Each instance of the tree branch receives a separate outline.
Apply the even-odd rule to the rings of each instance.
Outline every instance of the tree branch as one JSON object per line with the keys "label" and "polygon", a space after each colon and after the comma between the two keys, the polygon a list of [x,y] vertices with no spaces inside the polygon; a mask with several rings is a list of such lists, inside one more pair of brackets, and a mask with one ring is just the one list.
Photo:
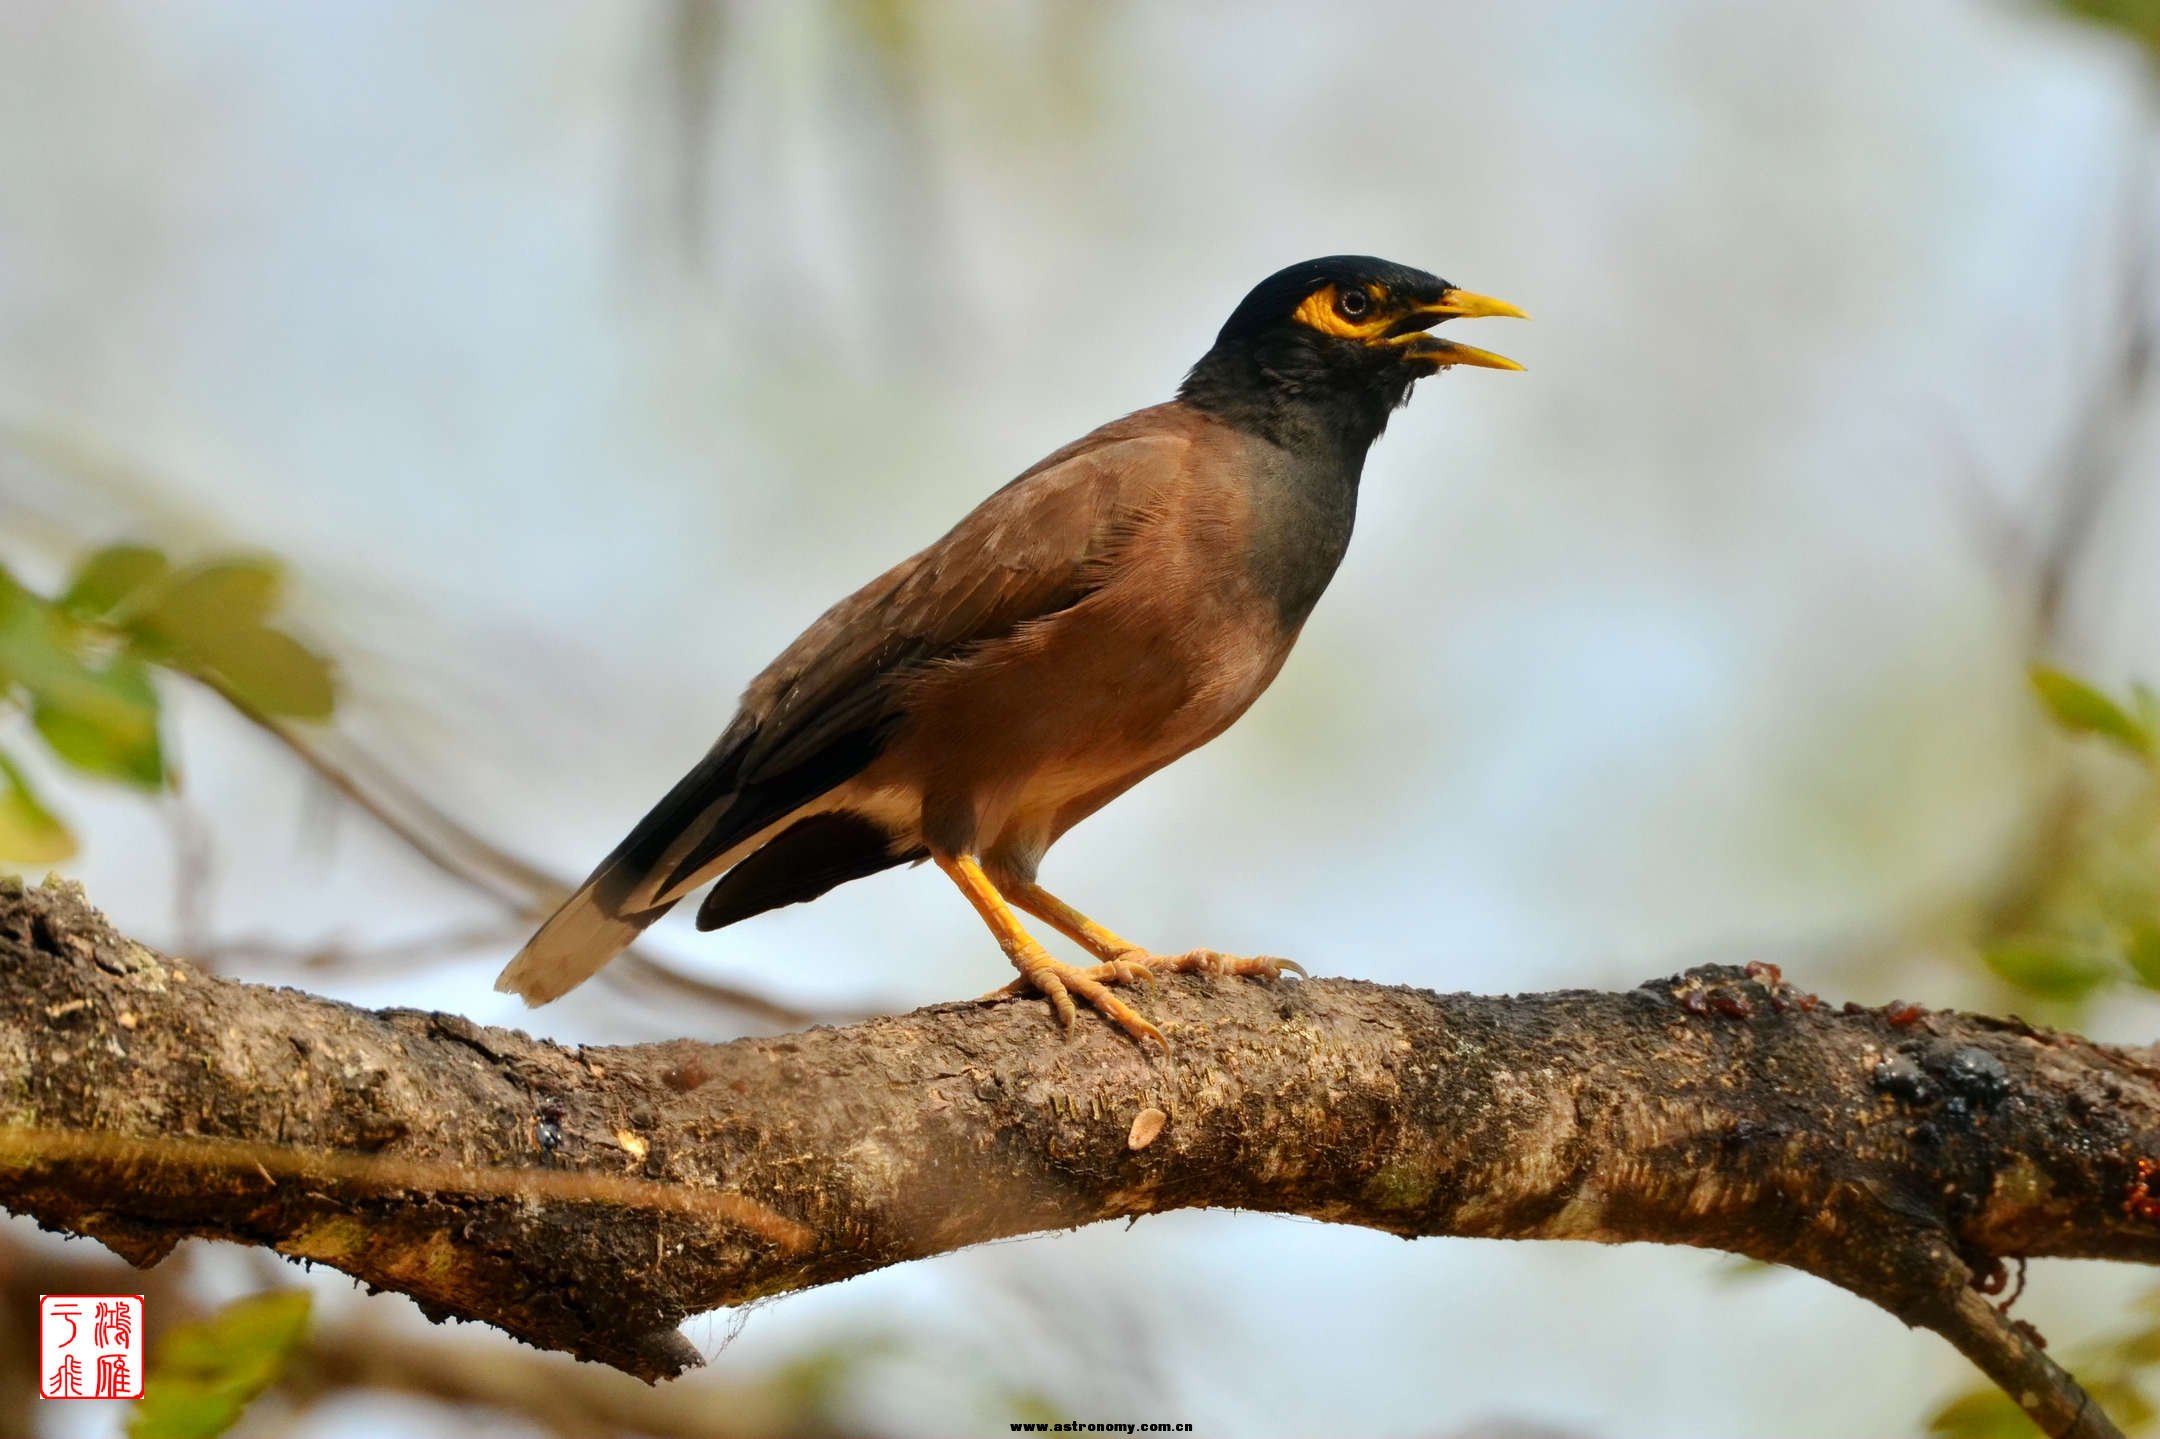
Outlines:
{"label": "tree branch", "polygon": [[1979,1016],[1821,1007],[1768,972],[1709,967],[1628,991],[1482,998],[1329,980],[1281,985],[1175,979],[1144,1002],[1178,1047],[1163,1060],[1094,1022],[1061,1040],[1038,1003],[962,1004],[777,1038],[571,1050],[438,1013],[362,1010],[298,992],[224,981],[117,936],[71,887],[0,885],[0,1204],[150,1264],[189,1234],[268,1246],[413,1296],[433,1316],[484,1320],[526,1340],[656,1380],[698,1362],[675,1326],[688,1315],[998,1238],[1183,1207],[1226,1206],[1292,1213],[1406,1234],[1665,1242],[1718,1248],[1812,1272],[1954,1342],[2055,1435],[2117,1432],[2035,1341],[1974,1288],[2008,1256],[2160,1261],[2160,1072],[2155,1056]]}

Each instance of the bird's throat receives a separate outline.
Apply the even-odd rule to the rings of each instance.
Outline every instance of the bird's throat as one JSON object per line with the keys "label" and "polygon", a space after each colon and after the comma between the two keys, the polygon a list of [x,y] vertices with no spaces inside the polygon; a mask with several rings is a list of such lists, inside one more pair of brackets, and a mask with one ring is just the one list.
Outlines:
{"label": "bird's throat", "polygon": [[1364,449],[1347,456],[1319,447],[1294,449],[1270,445],[1272,453],[1250,467],[1250,498],[1253,520],[1244,557],[1248,578],[1272,604],[1282,628],[1293,631],[1307,618],[1337,570],[1347,550],[1353,528]]}

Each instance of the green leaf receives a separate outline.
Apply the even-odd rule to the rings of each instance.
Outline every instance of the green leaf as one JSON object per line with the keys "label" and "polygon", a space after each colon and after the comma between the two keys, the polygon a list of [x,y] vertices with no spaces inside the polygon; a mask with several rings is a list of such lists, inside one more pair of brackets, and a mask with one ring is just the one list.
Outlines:
{"label": "green leaf", "polygon": [[115,545],[95,552],[83,562],[58,602],[61,608],[87,619],[107,619],[161,580],[171,571],[168,559],[159,549],[136,545]]}
{"label": "green leaf", "polygon": [[175,1328],[162,1339],[146,1372],[141,1399],[127,1425],[128,1439],[212,1439],[232,1426],[250,1402],[277,1380],[306,1333],[310,1298],[305,1290],[281,1290],[240,1300],[201,1320]]}
{"label": "green leaf", "polygon": [[157,696],[140,662],[123,654],[95,663],[87,652],[86,637],[68,617],[0,574],[0,671],[28,692],[37,728],[63,759],[91,773],[154,788],[164,779]]}
{"label": "green leaf", "polygon": [[2029,672],[2032,685],[2060,725],[2071,731],[2101,735],[2141,755],[2151,755],[2155,747],[2155,734],[2101,691],[2069,674],[2043,666],[2034,666]]}
{"label": "green leaf", "polygon": [[35,691],[62,688],[73,682],[84,668],[65,618],[0,570],[0,673]]}
{"label": "green leaf", "polygon": [[233,560],[206,564],[179,574],[129,624],[142,651],[154,659],[218,685],[242,705],[270,716],[315,720],[328,719],[335,708],[335,686],[330,663],[288,635],[262,623],[277,601],[281,586],[280,570],[267,561]]}
{"label": "green leaf", "polygon": [[2057,0],[2060,8],[2066,12],[2114,29],[2142,45],[2148,52],[2148,58],[2160,61],[2160,0]]}
{"label": "green leaf", "polygon": [[189,661],[200,664],[223,681],[237,699],[267,715],[310,720],[327,720],[334,712],[335,690],[330,664],[281,631],[257,628],[223,637],[214,644],[194,647],[188,653]]}
{"label": "green leaf", "polygon": [[84,672],[95,685],[99,702],[83,706],[80,691],[71,688],[64,700],[38,694],[32,712],[35,727],[57,756],[85,773],[154,791],[163,787],[166,773],[158,727],[159,702],[146,668],[134,658],[122,654],[102,670]]}
{"label": "green leaf", "polygon": [[1986,951],[1986,965],[2004,980],[2040,998],[2064,1001],[2080,1000],[2118,974],[2109,960],[2070,942],[2040,937],[2009,940]]}
{"label": "green leaf", "polygon": [[2096,1405],[2126,1433],[2143,1433],[2154,1416],[2153,1405],[2140,1387],[2125,1376],[2091,1379],[2084,1386]]}
{"label": "green leaf", "polygon": [[2148,734],[2160,735],[2160,693],[2139,681],[2131,686],[2133,702],[2141,724]]}
{"label": "green leaf", "polygon": [[43,603],[21,586],[4,567],[0,567],[0,691],[18,681],[23,671],[35,667],[48,658],[49,643]]}
{"label": "green leaf", "polygon": [[2112,1341],[2108,1347],[2108,1355],[2116,1362],[2127,1369],[2147,1368],[2160,1363],[2160,1327],[2148,1326],[2130,1331]]}
{"label": "green leaf", "polygon": [[17,766],[0,753],[0,862],[26,866],[62,863],[76,852],[76,843],[66,827],[44,807]]}
{"label": "green leaf", "polygon": [[2145,921],[2132,924],[2124,943],[2124,957],[2143,985],[2148,988],[2160,990],[2160,923]]}
{"label": "green leaf", "polygon": [[1941,1439],[2038,1439],[2043,1433],[2006,1394],[1991,1386],[1971,1390],[1939,1409],[1928,1421],[1928,1433]]}
{"label": "green leaf", "polygon": [[134,627],[180,648],[214,644],[234,633],[258,628],[275,606],[282,586],[282,575],[275,564],[266,560],[238,559],[209,562],[184,570],[172,577],[144,607]]}

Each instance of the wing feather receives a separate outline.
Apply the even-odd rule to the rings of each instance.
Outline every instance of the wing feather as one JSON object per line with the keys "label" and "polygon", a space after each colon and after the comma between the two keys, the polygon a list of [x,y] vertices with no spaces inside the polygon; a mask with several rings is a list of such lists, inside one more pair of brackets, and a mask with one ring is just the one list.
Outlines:
{"label": "wing feather", "polygon": [[736,844],[869,767],[900,720],[901,681],[925,665],[946,661],[1078,602],[1102,583],[1106,565],[1134,519],[1176,474],[1186,442],[1178,436],[1144,432],[1125,435],[1098,432],[1097,443],[1072,447],[989,497],[941,539],[832,607],[755,679],[746,691],[730,752],[734,796],[694,846],[680,853],[656,896],[671,900],[710,875],[701,872]]}

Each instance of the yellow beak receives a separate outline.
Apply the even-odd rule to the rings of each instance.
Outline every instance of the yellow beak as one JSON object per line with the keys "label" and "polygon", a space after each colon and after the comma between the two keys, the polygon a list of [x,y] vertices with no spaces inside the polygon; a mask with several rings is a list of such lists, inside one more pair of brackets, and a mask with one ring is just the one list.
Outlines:
{"label": "yellow beak", "polygon": [[1421,336],[1405,353],[1407,358],[1432,364],[1437,369],[1461,365],[1521,372],[1526,368],[1519,363],[1495,353],[1430,336]]}
{"label": "yellow beak", "polygon": [[1450,289],[1434,304],[1421,307],[1394,327],[1405,347],[1405,357],[1432,364],[1437,369],[1458,365],[1519,371],[1525,367],[1498,354],[1432,336],[1423,332],[1448,319],[1499,317],[1529,319],[1523,310],[1503,300],[1458,289]]}
{"label": "yellow beak", "polygon": [[1420,308],[1417,314],[1435,324],[1448,318],[1474,318],[1501,317],[1530,319],[1526,312],[1503,300],[1458,289],[1451,289],[1444,292],[1440,303]]}

